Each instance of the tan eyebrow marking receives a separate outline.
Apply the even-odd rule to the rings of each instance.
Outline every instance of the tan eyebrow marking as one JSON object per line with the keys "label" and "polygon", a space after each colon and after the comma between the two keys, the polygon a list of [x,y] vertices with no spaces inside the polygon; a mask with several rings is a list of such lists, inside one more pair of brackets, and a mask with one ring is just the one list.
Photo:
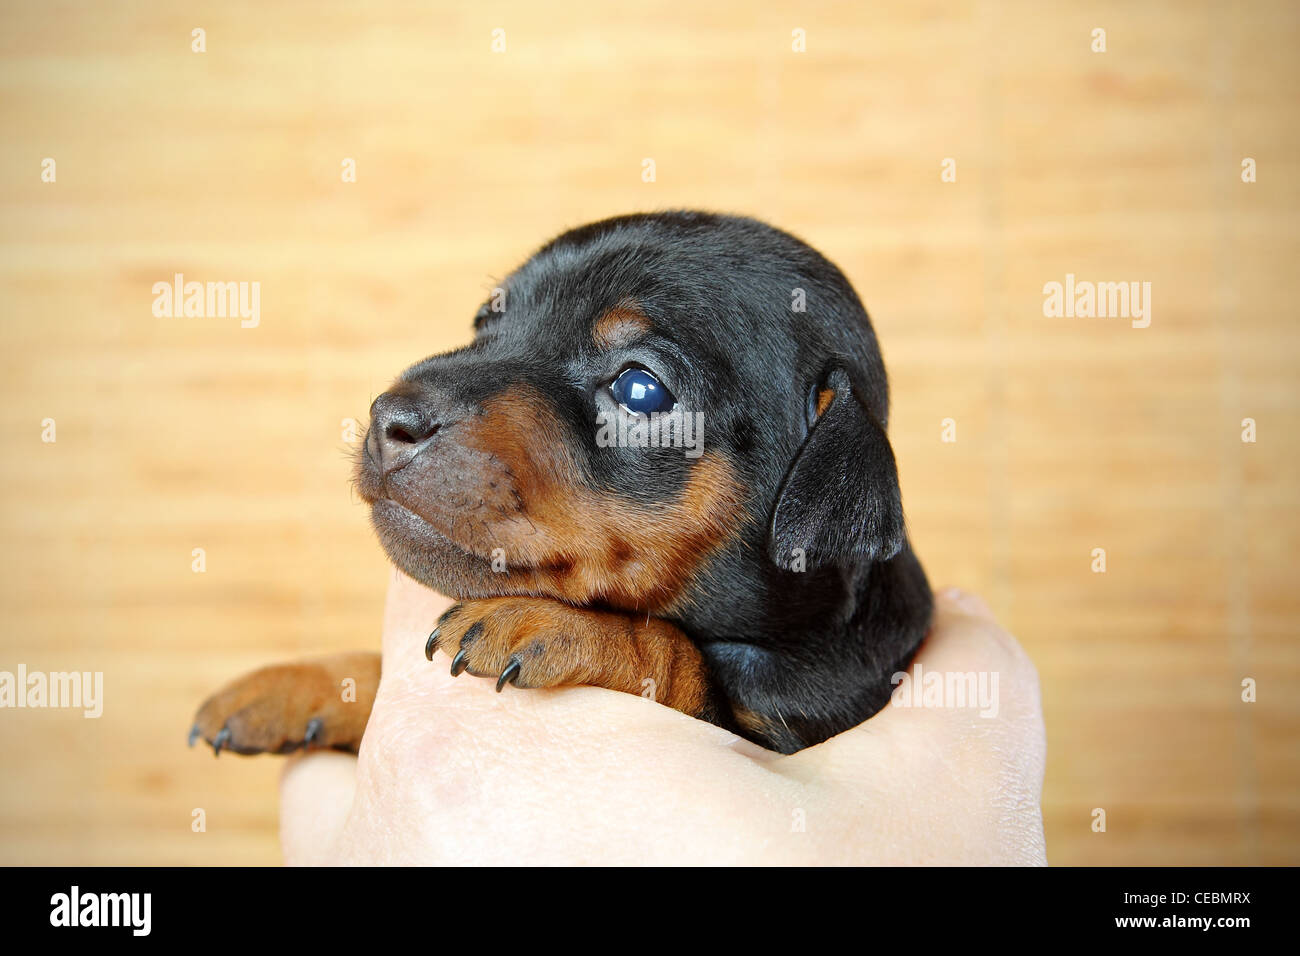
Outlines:
{"label": "tan eyebrow marking", "polygon": [[636,302],[630,299],[624,299],[598,319],[592,326],[592,337],[597,346],[607,349],[628,345],[653,328],[650,319],[641,312]]}

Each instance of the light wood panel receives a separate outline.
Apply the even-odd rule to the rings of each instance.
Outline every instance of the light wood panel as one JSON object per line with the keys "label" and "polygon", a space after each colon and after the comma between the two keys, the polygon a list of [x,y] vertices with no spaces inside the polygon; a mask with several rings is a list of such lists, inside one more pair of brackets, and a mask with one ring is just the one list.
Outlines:
{"label": "light wood panel", "polygon": [[[893,379],[895,441],[914,541],[934,580],[982,590],[1035,657],[1042,676],[1050,749],[1044,808],[1054,863],[1300,863],[1300,653],[1297,649],[1300,429],[1297,371],[1300,23],[1294,4],[1129,3],[707,4],[149,3],[99,3],[7,5],[0,13],[0,422],[7,447],[0,466],[0,668],[103,670],[106,711],[96,722],[61,711],[0,711],[0,862],[276,863],[275,761],[213,760],[182,745],[194,704],[217,682],[267,660],[376,644],[386,565],[349,486],[349,448],[340,431],[411,360],[462,342],[483,291],[544,239],[568,226],[623,211],[688,206],[752,213],[803,235],[843,266],[872,310]],[[151,285],[180,272],[193,279],[261,282],[261,323],[153,317]],[[1079,279],[1152,282],[1153,323],[1042,317],[1043,283]],[[1258,161],[1258,183],[1240,182],[1242,157]],[[1242,678],[1258,680],[1258,702],[1240,702]],[[191,549],[206,549],[207,573],[191,573]],[[1094,807],[1108,810],[1107,833],[1090,831]],[[207,810],[207,833],[190,832],[194,807]],[[191,53],[192,28],[206,29],[207,52]],[[1095,547],[1107,549],[1107,573],[1089,570]],[[42,158],[57,160],[57,182],[41,182]],[[1239,440],[1245,417],[1257,420],[1258,442]],[[356,159],[357,182],[340,182],[343,158]],[[940,181],[943,158],[957,160],[957,182]],[[792,29],[807,30],[807,53],[791,51]],[[57,443],[40,441],[44,418],[57,420]],[[1107,30],[1107,52],[1091,52],[1093,28]],[[505,28],[506,52],[491,52],[492,29]],[[940,441],[943,419],[956,421],[957,442]],[[641,181],[643,158],[655,159],[656,182]]]}

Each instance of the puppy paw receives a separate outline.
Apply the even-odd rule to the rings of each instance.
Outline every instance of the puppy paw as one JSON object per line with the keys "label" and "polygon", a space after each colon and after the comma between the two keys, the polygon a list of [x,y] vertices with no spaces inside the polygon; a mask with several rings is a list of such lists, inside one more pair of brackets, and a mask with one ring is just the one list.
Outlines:
{"label": "puppy paw", "polygon": [[495,680],[498,692],[508,683],[525,688],[550,687],[574,682],[580,662],[574,655],[580,624],[576,616],[586,613],[546,599],[502,598],[468,601],[454,606],[442,616],[426,645],[426,655],[431,661],[434,650],[441,649],[451,657],[451,672],[454,677],[463,673]]}
{"label": "puppy paw", "polygon": [[224,750],[246,755],[265,753],[285,754],[302,749],[322,749],[357,750],[372,706],[379,679],[379,656],[374,654],[346,654],[310,662],[269,666],[238,679],[211,696],[199,709],[189,736],[190,745],[203,738],[218,756]]}
{"label": "puppy paw", "polygon": [[452,676],[464,673],[493,680],[499,692],[509,683],[521,688],[591,685],[648,697],[697,717],[711,712],[714,703],[711,683],[697,647],[678,629],[664,620],[579,608],[546,598],[494,598],[467,601],[454,606],[439,620],[426,645],[426,656],[432,661],[435,649],[450,655]]}

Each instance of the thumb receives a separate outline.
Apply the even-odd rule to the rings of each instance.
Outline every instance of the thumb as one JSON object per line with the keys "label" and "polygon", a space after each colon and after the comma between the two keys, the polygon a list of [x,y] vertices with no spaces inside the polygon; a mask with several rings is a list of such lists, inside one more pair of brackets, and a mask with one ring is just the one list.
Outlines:
{"label": "thumb", "polygon": [[[322,752],[290,759],[281,776],[281,816],[280,833],[284,861],[290,865],[313,865],[337,860],[336,846],[351,811],[356,787],[356,758],[348,754]],[[385,611],[380,697],[386,683],[417,672],[425,674],[424,641],[439,615],[453,602],[426,588],[394,569],[391,574]]]}
{"label": "thumb", "polygon": [[405,676],[425,677],[428,667],[425,656],[425,644],[439,617],[453,604],[452,600],[420,584],[394,568],[390,577],[384,616],[382,678]]}

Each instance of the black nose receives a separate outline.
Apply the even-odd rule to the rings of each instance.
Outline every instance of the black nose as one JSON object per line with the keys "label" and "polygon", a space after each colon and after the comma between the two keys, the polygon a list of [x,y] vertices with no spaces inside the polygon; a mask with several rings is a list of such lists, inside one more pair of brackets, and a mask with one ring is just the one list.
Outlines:
{"label": "black nose", "polygon": [[368,451],[385,476],[408,464],[429,442],[439,429],[440,423],[436,421],[429,404],[414,396],[397,392],[387,392],[377,398],[371,406],[371,422],[366,441]]}

